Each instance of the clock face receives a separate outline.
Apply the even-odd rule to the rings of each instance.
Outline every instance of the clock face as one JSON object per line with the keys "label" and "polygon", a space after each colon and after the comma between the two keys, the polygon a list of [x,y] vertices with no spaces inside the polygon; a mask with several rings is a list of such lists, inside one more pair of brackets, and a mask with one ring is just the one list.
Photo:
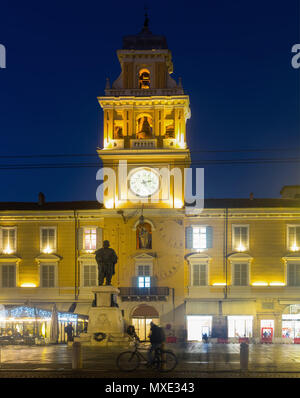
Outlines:
{"label": "clock face", "polygon": [[131,174],[129,181],[130,188],[133,193],[138,196],[143,197],[147,197],[153,195],[159,188],[159,175],[153,170],[149,168],[143,168],[135,171]]}

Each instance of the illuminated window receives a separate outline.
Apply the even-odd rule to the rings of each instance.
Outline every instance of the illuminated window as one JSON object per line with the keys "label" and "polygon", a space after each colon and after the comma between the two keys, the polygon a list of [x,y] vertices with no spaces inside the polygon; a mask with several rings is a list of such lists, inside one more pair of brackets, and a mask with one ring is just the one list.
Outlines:
{"label": "illuminated window", "polygon": [[207,280],[207,264],[192,264],[192,286],[206,286],[208,281]]}
{"label": "illuminated window", "polygon": [[96,228],[84,228],[84,250],[96,250],[97,242],[97,232]]}
{"label": "illuminated window", "polygon": [[46,253],[51,253],[56,251],[56,228],[54,227],[41,227],[41,231],[40,235],[41,239],[41,252]]}
{"label": "illuminated window", "polygon": [[288,236],[287,242],[288,250],[295,251],[299,251],[300,249],[300,226],[295,226],[297,225],[290,226],[289,224],[288,229],[287,237]]}
{"label": "illuminated window", "polygon": [[139,72],[139,88],[142,89],[149,89],[150,87],[150,71],[147,69],[141,69]]}
{"label": "illuminated window", "polygon": [[139,265],[137,266],[138,282],[138,287],[141,288],[150,288],[151,286],[151,266],[149,265]]}
{"label": "illuminated window", "polygon": [[241,251],[241,252],[249,249],[249,226],[247,225],[233,225],[232,228],[232,246],[234,250]]}
{"label": "illuminated window", "polygon": [[42,264],[41,267],[41,287],[46,288],[51,288],[55,287],[55,280],[56,266],[53,264]]}
{"label": "illuminated window", "polygon": [[151,278],[149,277],[138,277],[138,287],[141,288],[150,288],[151,282]]}
{"label": "illuminated window", "polygon": [[290,286],[300,286],[300,262],[298,263],[293,263],[287,264],[287,285]]}
{"label": "illuminated window", "polygon": [[84,264],[83,267],[83,286],[85,287],[89,287],[96,286],[97,284],[97,274],[96,265],[92,264]]}
{"label": "illuminated window", "polygon": [[16,287],[16,266],[14,265],[2,265],[1,275],[2,279],[2,287],[5,288],[9,288]]}
{"label": "illuminated window", "polygon": [[240,264],[238,263],[234,263],[233,266],[233,285],[238,286],[247,286],[249,283],[249,274],[248,276],[249,271],[249,267],[248,263],[244,263]]}
{"label": "illuminated window", "polygon": [[1,244],[2,250],[4,254],[11,254],[15,252],[16,250],[16,227],[2,227],[1,230]]}
{"label": "illuminated window", "polygon": [[212,227],[206,226],[191,226],[186,228],[186,248],[195,249],[203,249],[212,248]]}

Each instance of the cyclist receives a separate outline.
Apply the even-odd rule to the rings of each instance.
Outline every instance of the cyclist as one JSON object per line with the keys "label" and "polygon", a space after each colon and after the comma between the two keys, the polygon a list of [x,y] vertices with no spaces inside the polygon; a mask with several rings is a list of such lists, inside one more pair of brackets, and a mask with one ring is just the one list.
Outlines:
{"label": "cyclist", "polygon": [[140,342],[140,340],[135,331],[135,329],[133,325],[129,325],[127,329],[127,334],[133,339],[139,342]]}
{"label": "cyclist", "polygon": [[165,335],[163,329],[152,322],[150,324],[150,329],[151,331],[149,336],[151,345],[149,350],[148,351],[147,355],[148,361],[148,366],[152,364],[153,358],[152,353],[156,351],[161,345],[165,340]]}

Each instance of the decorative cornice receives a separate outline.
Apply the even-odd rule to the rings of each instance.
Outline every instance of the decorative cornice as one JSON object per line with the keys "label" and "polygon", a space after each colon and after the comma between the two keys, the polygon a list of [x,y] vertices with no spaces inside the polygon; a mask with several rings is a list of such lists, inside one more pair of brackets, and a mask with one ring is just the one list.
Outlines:
{"label": "decorative cornice", "polygon": [[35,259],[38,263],[43,262],[57,262],[61,260],[62,258],[62,257],[55,254],[40,254],[39,256],[35,257]]}
{"label": "decorative cornice", "polygon": [[0,262],[3,263],[1,262],[6,262],[19,263],[21,260],[21,258],[15,255],[9,254],[11,255],[7,254],[1,254],[0,257]]}

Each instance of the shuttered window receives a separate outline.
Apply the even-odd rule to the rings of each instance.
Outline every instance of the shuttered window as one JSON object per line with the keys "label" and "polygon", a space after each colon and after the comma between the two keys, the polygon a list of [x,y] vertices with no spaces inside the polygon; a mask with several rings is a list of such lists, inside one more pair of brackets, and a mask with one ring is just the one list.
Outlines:
{"label": "shuttered window", "polygon": [[234,264],[233,267],[233,284],[236,286],[247,286],[248,284],[248,264],[246,263],[242,263],[244,264]]}
{"label": "shuttered window", "polygon": [[14,265],[3,265],[2,268],[2,286],[3,288],[7,288],[16,287],[16,266]]}
{"label": "shuttered window", "polygon": [[1,227],[2,236],[2,240],[1,244],[3,252],[9,254],[16,252],[16,228],[4,227],[2,229]]}
{"label": "shuttered window", "polygon": [[94,251],[102,247],[103,242],[102,239],[102,228],[93,226],[94,227],[90,226],[85,227],[80,227],[78,230],[78,250]]}
{"label": "shuttered window", "polygon": [[300,286],[300,263],[296,263],[294,264],[288,264],[287,275],[287,282],[288,286]]}
{"label": "shuttered window", "polygon": [[55,265],[49,264],[45,265],[45,264],[41,266],[41,287],[48,288],[56,287],[55,286]]}
{"label": "shuttered window", "polygon": [[83,267],[83,286],[85,287],[89,287],[96,286],[97,284],[97,278],[96,265],[92,264],[84,264]]}
{"label": "shuttered window", "polygon": [[95,228],[84,228],[84,235],[83,240],[84,238],[83,246],[84,250],[96,250],[97,242],[97,229]]}
{"label": "shuttered window", "polygon": [[41,230],[41,251],[43,252],[50,253],[56,251],[56,228],[54,227],[42,227]]}
{"label": "shuttered window", "polygon": [[212,248],[213,238],[213,232],[212,227],[208,226],[204,226],[198,225],[200,226],[191,226],[186,228],[186,248],[191,249],[205,249]]}
{"label": "shuttered window", "polygon": [[243,251],[249,249],[249,227],[247,226],[233,226],[233,240],[232,244],[234,249],[239,251]]}
{"label": "shuttered window", "polygon": [[192,285],[195,286],[203,286],[207,285],[207,264],[193,264],[192,267]]}
{"label": "shuttered window", "polygon": [[288,250],[297,251],[300,249],[300,226],[288,226]]}

